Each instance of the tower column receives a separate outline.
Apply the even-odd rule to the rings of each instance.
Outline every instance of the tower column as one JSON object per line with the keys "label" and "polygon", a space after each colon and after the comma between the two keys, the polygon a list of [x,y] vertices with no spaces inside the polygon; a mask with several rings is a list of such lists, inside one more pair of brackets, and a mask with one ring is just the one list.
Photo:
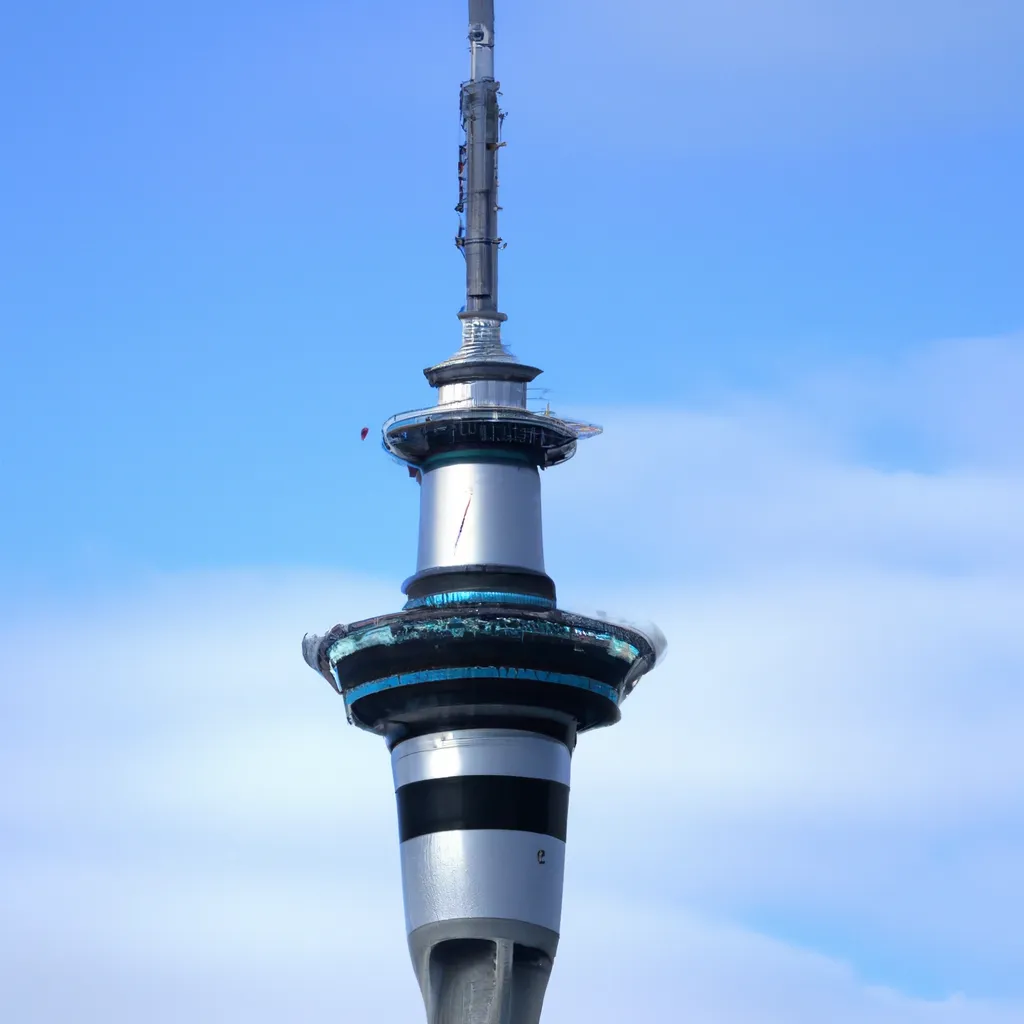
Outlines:
{"label": "tower column", "polygon": [[391,753],[398,812],[402,876],[409,947],[431,1024],[472,1021],[529,1024],[537,1022],[558,941],[561,910],[570,773],[570,751],[560,741],[524,730],[485,728],[432,733],[399,743]]}
{"label": "tower column", "polygon": [[[472,461],[463,455],[460,459],[423,467],[420,494],[419,538],[417,572],[436,568],[469,565],[509,566],[544,573],[540,479],[536,466],[516,460]],[[481,427],[472,423],[474,434]]]}

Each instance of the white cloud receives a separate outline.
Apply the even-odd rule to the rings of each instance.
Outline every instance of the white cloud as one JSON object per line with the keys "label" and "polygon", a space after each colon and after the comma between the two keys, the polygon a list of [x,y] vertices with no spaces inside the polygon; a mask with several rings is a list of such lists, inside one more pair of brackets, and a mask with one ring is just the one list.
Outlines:
{"label": "white cloud", "polygon": [[[1024,416],[1016,399],[1024,387],[1024,345],[1019,337],[943,343],[889,364],[840,368],[796,378],[770,398],[739,395],[711,398],[703,410],[632,408],[587,412],[605,426],[605,435],[582,446],[575,462],[545,478],[550,556],[571,565],[650,577],[686,578],[712,564],[716,573],[739,568],[746,574],[765,565],[777,572],[882,566],[957,575],[984,571],[994,577],[1019,572],[1024,551],[1024,481],[1020,455]],[[606,471],[583,470],[580,465],[596,460]],[[614,532],[605,525],[612,514],[622,525]],[[601,550],[600,561],[586,555]]]}
{"label": "white cloud", "polygon": [[[575,770],[577,798],[614,805],[610,820],[582,822],[578,870],[596,876],[610,857],[627,877],[645,877],[644,862],[654,847],[679,870],[656,883],[690,903],[791,913],[835,929],[914,949],[966,979],[983,969],[1004,978],[1018,976],[1024,955],[1014,925],[1024,907],[1018,891],[1024,761],[1018,752],[1024,712],[1019,683],[1024,666],[1024,478],[1006,440],[1019,413],[991,399],[1024,386],[1020,356],[1012,341],[951,343],[918,354],[904,364],[799,380],[774,405],[733,397],[700,414],[617,411],[605,419],[610,431],[561,473],[547,476],[549,543],[557,578],[576,577],[561,596],[568,605],[610,606],[658,621],[670,639],[670,659],[627,703],[622,727],[583,739]],[[858,439],[881,412],[933,439],[929,472],[917,470],[890,430],[894,451],[865,452]],[[657,437],[658,454],[635,455],[647,437]],[[605,476],[584,470],[585,460],[602,460]],[[878,468],[899,456],[903,469]],[[954,427],[971,422],[969,438]],[[614,561],[614,586],[604,566]]]}
{"label": "white cloud", "polygon": [[[674,649],[625,706],[622,725],[582,739],[575,762],[564,942],[549,998],[548,1016],[746,1021],[999,1022],[1020,1019],[1024,1006],[980,1000],[985,991],[1021,994],[1020,893],[1024,634],[1020,463],[999,440],[1016,411],[986,401],[990,382],[1009,395],[1021,365],[1011,345],[944,346],[899,366],[797,381],[778,407],[729,397],[698,413],[612,411],[607,436],[589,444],[572,466],[546,476],[551,563],[568,606],[588,603],[659,621]],[[301,634],[398,606],[397,584],[313,573],[248,572],[151,580],[83,607],[76,598],[29,610],[0,641],[0,809],[3,930],[11,936],[0,999],[9,1020],[120,1019],[380,1020],[381,991],[394,1021],[421,1013],[405,955],[389,770],[383,744],[346,726],[340,700],[300,659]],[[929,471],[878,469],[857,440],[885,410],[934,440]],[[822,937],[814,954],[757,932],[760,920]],[[924,963],[932,969],[928,1000],[913,980]],[[882,968],[864,950],[886,951]]]}
{"label": "white cloud", "polygon": [[593,1020],[599,1024],[627,1019],[653,1019],[732,1024],[819,1024],[822,1020],[842,1024],[902,1024],[932,1022],[1009,1022],[1020,1017],[1020,1005],[991,1003],[955,996],[940,1000],[913,999],[885,987],[867,985],[844,964],[738,928],[714,924],[685,913],[618,908],[600,902],[578,912],[576,926],[566,936],[558,968],[564,976],[548,997],[547,1011],[551,1019]]}
{"label": "white cloud", "polygon": [[[236,866],[173,874],[170,886],[164,873],[82,869],[39,871],[22,881],[20,907],[49,929],[27,928],[5,961],[3,1004],[10,1019],[44,1021],[63,1019],[71,1009],[83,1020],[211,1021],[243,1018],[259,1024],[283,1019],[397,1022],[418,1019],[422,1013],[402,939],[396,886],[353,885],[348,871],[294,871],[288,880]],[[624,905],[570,883],[567,899],[568,921],[545,1009],[548,1019],[587,1019],[599,1024],[627,1019],[682,1019],[720,1024],[819,1023],[1003,1024],[1019,1018],[1021,1006],[954,996],[932,1001],[867,984],[843,964],[736,927],[715,923],[668,906]]]}

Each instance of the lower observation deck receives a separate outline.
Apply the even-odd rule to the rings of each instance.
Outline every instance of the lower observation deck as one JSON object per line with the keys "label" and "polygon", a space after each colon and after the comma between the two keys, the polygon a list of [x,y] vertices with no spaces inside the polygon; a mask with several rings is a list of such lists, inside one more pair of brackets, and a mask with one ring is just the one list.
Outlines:
{"label": "lower observation deck", "polygon": [[425,729],[460,728],[473,723],[548,719],[555,733],[580,731],[617,722],[620,704],[657,659],[659,643],[638,629],[556,610],[490,602],[501,595],[486,594],[481,600],[447,606],[411,609],[335,628],[323,637],[308,637],[303,646],[306,658],[344,698],[350,722],[384,736],[391,744]]}

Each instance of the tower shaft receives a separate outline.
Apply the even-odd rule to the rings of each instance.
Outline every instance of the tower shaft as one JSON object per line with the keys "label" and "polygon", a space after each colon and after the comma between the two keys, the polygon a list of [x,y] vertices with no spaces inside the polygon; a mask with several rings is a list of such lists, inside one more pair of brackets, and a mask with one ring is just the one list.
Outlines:
{"label": "tower shaft", "polygon": [[535,1024],[539,1017],[559,935],[569,790],[570,752],[561,741],[523,730],[477,728],[429,734],[408,740],[393,748],[392,761],[398,807],[403,890],[410,951],[431,1024]]}

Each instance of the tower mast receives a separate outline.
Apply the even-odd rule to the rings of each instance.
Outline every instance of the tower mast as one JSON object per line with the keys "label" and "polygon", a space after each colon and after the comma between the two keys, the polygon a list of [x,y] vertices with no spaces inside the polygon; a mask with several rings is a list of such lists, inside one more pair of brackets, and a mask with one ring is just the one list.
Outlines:
{"label": "tower mast", "polygon": [[469,0],[470,78],[462,85],[460,101],[466,140],[460,151],[460,213],[465,213],[466,303],[460,314],[463,341],[455,354],[423,371],[437,395],[434,407],[394,416],[383,424],[383,446],[421,481],[417,571],[403,583],[406,605],[397,612],[345,625],[303,640],[304,658],[342,695],[349,723],[382,736],[392,756],[408,945],[430,1024],[537,1024],[559,939],[571,760],[579,733],[618,722],[621,704],[665,647],[661,633],[569,613],[557,606],[555,585],[544,568],[539,471],[561,464],[575,453],[578,441],[600,432],[596,427],[527,408],[527,385],[542,371],[518,361],[502,342],[497,296],[497,164],[501,118],[494,69],[494,0]]}
{"label": "tower mast", "polygon": [[462,243],[466,259],[466,316],[487,315],[499,321],[505,319],[498,311],[497,255],[500,242],[497,229],[497,170],[501,116],[498,101],[499,84],[494,77],[494,19],[493,0],[469,0],[470,79],[462,84],[460,100],[463,126],[465,131],[465,181],[466,233]]}

